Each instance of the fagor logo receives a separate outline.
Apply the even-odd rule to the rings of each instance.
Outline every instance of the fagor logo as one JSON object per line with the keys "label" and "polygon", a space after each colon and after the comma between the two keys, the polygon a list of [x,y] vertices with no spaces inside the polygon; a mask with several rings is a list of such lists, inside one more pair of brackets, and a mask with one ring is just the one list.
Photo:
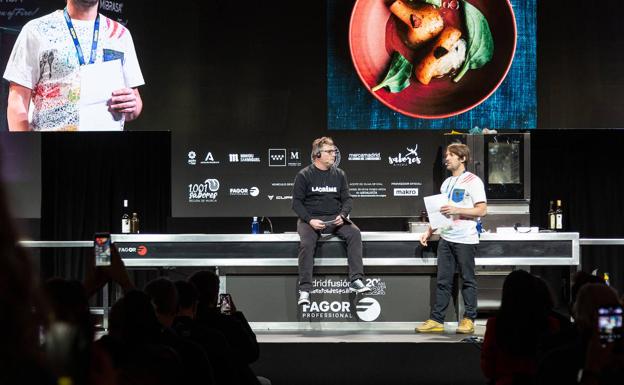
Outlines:
{"label": "fagor logo", "polygon": [[350,302],[332,301],[334,302],[324,301],[318,302],[314,301],[310,305],[304,304],[303,309],[304,312],[308,311],[317,312],[350,312]]}
{"label": "fagor logo", "polygon": [[381,307],[378,301],[373,298],[369,297],[361,298],[356,305],[356,312],[359,318],[363,321],[369,322],[374,321],[378,318],[381,312]]}
{"label": "fagor logo", "polygon": [[145,256],[148,252],[147,246],[141,245],[137,247],[136,251],[139,256]]}
{"label": "fagor logo", "polygon": [[258,188],[254,186],[249,189],[249,193],[252,197],[256,197],[258,196],[260,192]]}

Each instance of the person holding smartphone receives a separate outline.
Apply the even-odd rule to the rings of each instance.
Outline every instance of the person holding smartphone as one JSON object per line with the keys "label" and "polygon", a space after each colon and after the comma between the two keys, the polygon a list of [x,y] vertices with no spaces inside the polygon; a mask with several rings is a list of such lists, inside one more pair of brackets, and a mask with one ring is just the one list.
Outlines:
{"label": "person holding smartphone", "polygon": [[[584,285],[579,291],[574,307],[575,333],[546,353],[541,360],[537,374],[535,384],[620,384],[624,375],[624,344],[621,327],[616,326],[621,323],[622,307],[615,291],[604,283],[590,283]],[[612,327],[606,327],[604,317],[608,317],[608,322]]]}
{"label": "person holding smartphone", "polygon": [[363,284],[362,243],[360,229],[348,219],[353,200],[349,192],[349,187],[345,172],[335,165],[338,151],[332,139],[328,137],[321,137],[312,142],[312,164],[300,170],[296,176],[293,189],[293,201],[292,208],[298,216],[297,231],[300,237],[298,261],[299,277],[299,294],[298,305],[310,304],[310,291],[312,290],[313,260],[317,242],[321,234],[330,234],[334,233],[346,241],[350,283],[349,288],[351,292],[360,293],[370,292],[370,288]]}

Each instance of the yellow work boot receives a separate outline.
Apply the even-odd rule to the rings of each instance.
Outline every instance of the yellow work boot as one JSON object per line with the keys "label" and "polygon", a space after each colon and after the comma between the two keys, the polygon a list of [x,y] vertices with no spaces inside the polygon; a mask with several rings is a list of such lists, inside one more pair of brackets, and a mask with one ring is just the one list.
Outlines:
{"label": "yellow work boot", "polygon": [[474,333],[474,323],[471,319],[467,318],[463,318],[459,324],[457,330],[456,328],[456,333],[463,334],[470,334]]}
{"label": "yellow work boot", "polygon": [[415,331],[421,333],[428,333],[443,332],[444,330],[444,324],[440,323],[437,322],[431,319],[429,319],[419,326],[415,328]]}

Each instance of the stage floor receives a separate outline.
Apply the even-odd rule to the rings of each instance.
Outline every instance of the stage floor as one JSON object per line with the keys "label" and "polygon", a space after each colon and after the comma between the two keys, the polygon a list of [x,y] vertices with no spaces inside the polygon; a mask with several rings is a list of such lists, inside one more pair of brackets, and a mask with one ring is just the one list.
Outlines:
{"label": "stage floor", "polygon": [[256,330],[255,332],[259,343],[453,343],[460,342],[468,337],[476,337],[481,340],[485,332],[485,321],[477,320],[475,327],[475,333],[471,335],[460,334],[456,334],[455,329],[458,323],[445,323],[445,333],[420,334],[413,331],[398,330],[400,331],[376,330],[354,331],[317,330],[300,332],[286,331],[276,331]]}

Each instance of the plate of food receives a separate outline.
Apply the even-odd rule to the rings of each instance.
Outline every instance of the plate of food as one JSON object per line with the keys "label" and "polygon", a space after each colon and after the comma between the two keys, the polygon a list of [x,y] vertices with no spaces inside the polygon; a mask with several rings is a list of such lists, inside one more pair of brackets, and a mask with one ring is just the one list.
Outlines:
{"label": "plate of food", "polygon": [[461,114],[479,105],[492,95],[504,80],[511,66],[516,48],[517,32],[515,18],[511,3],[506,0],[356,0],[351,16],[349,32],[349,42],[352,60],[356,71],[363,84],[372,95],[382,103],[393,110],[410,117],[429,119],[445,118]]}

